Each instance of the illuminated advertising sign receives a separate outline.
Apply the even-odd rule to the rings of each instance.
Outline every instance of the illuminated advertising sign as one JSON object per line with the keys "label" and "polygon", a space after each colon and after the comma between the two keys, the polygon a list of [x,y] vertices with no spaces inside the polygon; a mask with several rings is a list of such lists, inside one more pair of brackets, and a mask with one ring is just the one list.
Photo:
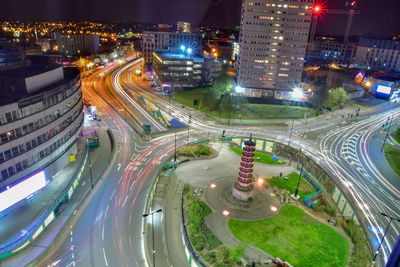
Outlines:
{"label": "illuminated advertising sign", "polygon": [[35,240],[38,236],[44,229],[43,225],[40,225],[40,226],[35,232],[32,236],[32,240]]}
{"label": "illuminated advertising sign", "polygon": [[387,94],[385,95],[390,95],[391,93],[392,88],[389,86],[382,85],[378,85],[376,91],[378,93]]}
{"label": "illuminated advertising sign", "polygon": [[54,220],[55,216],[54,211],[52,211],[49,215],[44,221],[44,226],[46,227]]}
{"label": "illuminated advertising sign", "polygon": [[46,186],[46,182],[44,172],[42,171],[38,173],[18,184],[0,193],[0,213],[15,204],[31,195]]}

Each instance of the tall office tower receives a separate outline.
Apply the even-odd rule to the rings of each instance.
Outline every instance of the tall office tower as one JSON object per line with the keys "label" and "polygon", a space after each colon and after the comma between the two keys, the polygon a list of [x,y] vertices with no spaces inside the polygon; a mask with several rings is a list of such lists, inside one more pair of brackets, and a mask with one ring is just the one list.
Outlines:
{"label": "tall office tower", "polygon": [[266,97],[285,98],[287,91],[291,91],[300,84],[309,31],[310,27],[312,0],[243,0],[242,5],[239,45],[240,50],[238,60],[238,65],[236,75],[237,88],[241,90],[246,96],[257,97]]}

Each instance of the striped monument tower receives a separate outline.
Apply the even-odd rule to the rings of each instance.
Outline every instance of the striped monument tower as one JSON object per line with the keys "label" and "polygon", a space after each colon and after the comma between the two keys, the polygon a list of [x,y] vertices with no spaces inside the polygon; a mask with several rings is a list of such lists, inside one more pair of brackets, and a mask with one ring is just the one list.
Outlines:
{"label": "striped monument tower", "polygon": [[250,133],[250,139],[244,143],[244,146],[241,159],[237,182],[234,183],[232,191],[232,194],[236,199],[244,201],[248,201],[251,196],[252,198],[254,191],[254,181],[253,176],[254,158],[255,144],[252,140],[252,136]]}

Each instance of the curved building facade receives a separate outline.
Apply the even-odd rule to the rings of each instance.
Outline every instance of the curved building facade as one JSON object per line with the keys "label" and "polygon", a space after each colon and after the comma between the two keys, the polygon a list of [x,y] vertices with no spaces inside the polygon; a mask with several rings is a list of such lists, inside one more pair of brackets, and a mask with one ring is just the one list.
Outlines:
{"label": "curved building facade", "polygon": [[[64,68],[57,66],[48,67],[40,68],[17,70],[7,73],[0,73],[0,82],[2,78],[7,80],[2,86],[3,92],[0,101],[0,192],[9,186],[15,184],[39,170],[44,170],[47,181],[69,162],[69,155],[77,153],[76,138],[80,131],[83,123],[82,98],[80,75],[78,68]],[[15,96],[4,96],[4,91]]]}

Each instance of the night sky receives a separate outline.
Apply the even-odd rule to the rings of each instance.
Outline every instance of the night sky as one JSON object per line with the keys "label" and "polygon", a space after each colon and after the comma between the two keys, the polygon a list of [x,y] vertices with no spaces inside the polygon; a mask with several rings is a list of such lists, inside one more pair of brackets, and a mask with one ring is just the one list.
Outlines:
{"label": "night sky", "polygon": [[[172,24],[179,20],[189,21],[196,25],[201,24],[234,26],[239,24],[241,0],[14,0],[1,2],[0,19],[48,20],[80,20],[113,21],[117,20],[125,22],[167,23]],[[371,33],[385,35],[393,35],[399,33],[400,17],[400,0],[359,0],[361,15],[356,15],[353,23],[352,34],[361,34]],[[330,34],[341,34],[344,30],[347,16],[329,15],[320,20],[319,26],[317,31]],[[326,0],[326,7],[339,9],[344,7],[345,0]]]}

